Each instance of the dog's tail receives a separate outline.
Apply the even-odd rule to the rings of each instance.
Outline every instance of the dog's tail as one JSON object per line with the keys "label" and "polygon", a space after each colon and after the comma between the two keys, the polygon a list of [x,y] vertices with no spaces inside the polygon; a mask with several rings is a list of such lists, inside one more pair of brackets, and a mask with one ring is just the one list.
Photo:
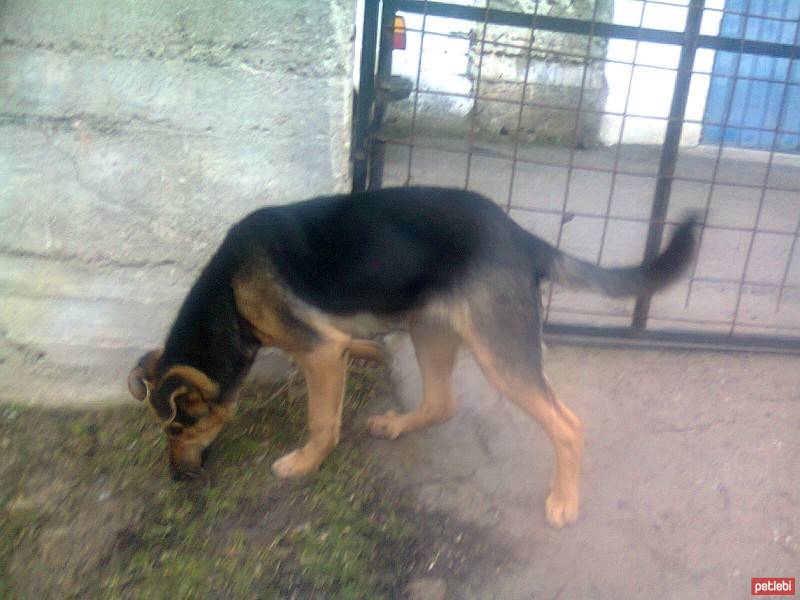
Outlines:
{"label": "dog's tail", "polygon": [[547,279],[557,282],[569,287],[595,289],[609,296],[616,297],[632,296],[656,291],[675,281],[690,264],[696,247],[696,238],[693,230],[697,223],[697,216],[693,215],[680,225],[664,252],[651,261],[638,266],[619,268],[603,268],[592,263],[580,260],[555,249],[550,266],[543,275]]}

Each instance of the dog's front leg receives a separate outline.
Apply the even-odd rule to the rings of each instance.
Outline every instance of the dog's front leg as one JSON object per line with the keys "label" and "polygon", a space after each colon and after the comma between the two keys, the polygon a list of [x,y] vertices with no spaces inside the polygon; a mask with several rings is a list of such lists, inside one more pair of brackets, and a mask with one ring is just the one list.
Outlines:
{"label": "dog's front leg", "polygon": [[311,351],[292,353],[295,359],[304,371],[308,393],[308,413],[309,439],[304,446],[280,458],[273,464],[272,469],[276,476],[283,478],[303,476],[316,470],[338,443],[340,434],[343,396],[347,369],[347,348],[340,344],[326,341],[318,345]]}

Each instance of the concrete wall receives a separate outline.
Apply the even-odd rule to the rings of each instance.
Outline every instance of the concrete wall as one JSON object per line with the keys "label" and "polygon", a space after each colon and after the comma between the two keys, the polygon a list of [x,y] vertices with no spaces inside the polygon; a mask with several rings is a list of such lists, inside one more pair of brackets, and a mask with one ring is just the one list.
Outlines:
{"label": "concrete wall", "polygon": [[[604,110],[613,113],[626,113],[640,116],[626,118],[623,130],[621,116],[604,115],[599,136],[602,144],[613,145],[620,142],[628,144],[661,144],[664,140],[681,47],[628,40],[610,40],[608,46],[605,72],[610,93]],[[683,31],[687,14],[688,0],[677,0],[672,4],[650,4],[645,7],[640,3],[627,0],[615,0],[614,23],[639,27]],[[686,108],[686,119],[697,122],[703,119],[715,54],[713,50],[700,48],[697,52]],[[707,35],[718,35],[724,6],[724,0],[707,0],[700,33]],[[701,123],[684,123],[681,142],[682,146],[695,146],[699,144],[702,131]]]}
{"label": "concrete wall", "polygon": [[160,344],[185,292],[229,225],[254,208],[347,188],[354,0],[223,1],[93,0],[71,3],[44,0],[8,0],[0,3],[0,381],[0,399],[21,402],[101,401],[127,397],[124,377],[138,353]]}
{"label": "concrete wall", "polygon": [[[484,54],[481,64],[480,95],[496,99],[476,106],[476,119],[482,131],[499,133],[507,139],[515,134],[520,142],[589,147],[596,145],[601,118],[598,112],[603,110],[608,92],[603,63],[591,60],[584,69],[584,56],[605,57],[607,41],[603,39],[538,30],[531,45],[530,31],[522,28],[487,26],[487,41],[482,45],[476,40],[471,49],[471,67],[476,78],[481,47]],[[524,13],[591,21],[609,22],[612,18],[612,0],[555,0],[545,3],[534,0],[499,0],[492,7]],[[520,115],[518,103],[523,99],[522,88],[527,81],[524,98],[527,105]],[[578,108],[582,110],[580,122],[576,122]]]}

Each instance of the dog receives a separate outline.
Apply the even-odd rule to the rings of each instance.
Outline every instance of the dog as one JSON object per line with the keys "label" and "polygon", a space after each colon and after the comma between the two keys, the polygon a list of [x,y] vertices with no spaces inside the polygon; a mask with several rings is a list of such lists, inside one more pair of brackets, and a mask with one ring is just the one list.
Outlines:
{"label": "dog", "polygon": [[169,465],[176,480],[199,475],[206,450],[234,411],[239,388],[261,347],[277,347],[290,355],[303,371],[308,390],[308,439],[303,446],[278,459],[271,467],[278,478],[298,477],[314,472],[338,443],[348,356],[380,360],[386,357],[377,336],[399,328],[409,332],[422,374],[423,392],[420,407],[400,415],[393,411],[371,417],[366,424],[373,435],[390,439],[449,419],[456,409],[451,380],[457,352],[463,344],[471,351],[488,381],[541,425],[555,447],[556,463],[552,489],[546,501],[546,520],[556,528],[575,521],[578,515],[580,466],[583,447],[583,427],[579,418],[555,396],[543,373],[541,281],[548,280],[620,297],[656,292],[677,278],[691,261],[695,248],[694,219],[685,220],[661,255],[649,263],[634,267],[606,269],[567,255],[521,228],[493,201],[470,191],[431,187],[406,187],[324,197],[257,210],[233,226],[190,290],[161,349],[146,353],[129,374],[128,385],[132,396],[147,403],[167,435]]}

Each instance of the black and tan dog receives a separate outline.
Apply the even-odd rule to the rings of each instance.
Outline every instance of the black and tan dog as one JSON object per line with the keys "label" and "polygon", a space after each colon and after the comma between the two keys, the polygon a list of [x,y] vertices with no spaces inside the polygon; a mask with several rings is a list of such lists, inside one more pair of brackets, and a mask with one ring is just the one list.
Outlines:
{"label": "black and tan dog", "polygon": [[273,346],[288,352],[303,369],[308,389],[309,438],[305,445],[274,462],[273,471],[279,478],[300,476],[315,470],[338,443],[348,355],[381,358],[381,346],[368,338],[395,329],[409,329],[425,387],[419,408],[404,414],[389,413],[371,418],[367,423],[373,435],[390,438],[446,420],[456,411],[450,380],[458,348],[468,346],[490,383],[540,423],[556,448],[556,473],[546,507],[548,521],[557,528],[578,518],[578,481],[583,442],[581,421],[553,394],[542,371],[540,281],[547,279],[573,286],[593,288],[615,297],[655,290],[674,280],[691,259],[694,243],[691,220],[680,227],[663,254],[650,264],[630,268],[606,269],[569,257],[522,229],[489,199],[463,190],[416,187],[319,198],[300,203],[258,210],[234,226],[192,287],[162,349],[145,355],[129,375],[129,390],[138,400],[147,400],[168,436],[169,462],[176,477],[190,477],[200,471],[203,454],[235,407],[237,390],[261,346]]}

